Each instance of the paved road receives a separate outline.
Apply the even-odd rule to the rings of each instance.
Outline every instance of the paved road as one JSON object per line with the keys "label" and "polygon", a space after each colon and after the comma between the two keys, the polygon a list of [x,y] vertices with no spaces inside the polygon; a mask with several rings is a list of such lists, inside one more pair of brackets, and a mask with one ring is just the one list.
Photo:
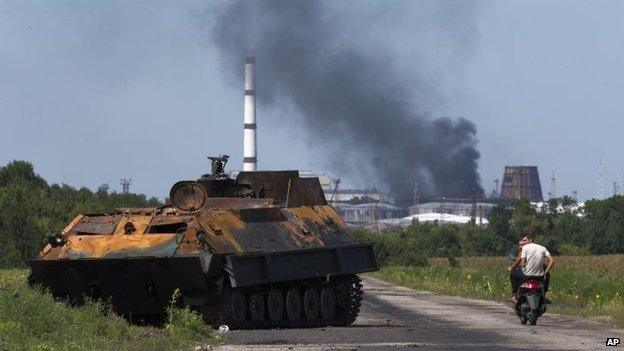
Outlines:
{"label": "paved road", "polygon": [[499,303],[437,295],[396,286],[371,278],[364,278],[365,293],[362,311],[354,326],[346,328],[334,328],[234,331],[227,333],[223,342],[217,349],[223,351],[254,350],[258,351],[271,350],[385,350],[389,349],[408,350],[606,350],[619,348],[605,347],[606,337],[620,337],[624,342],[624,330],[581,319],[554,315],[548,313],[542,316],[535,327],[522,326],[509,307]]}

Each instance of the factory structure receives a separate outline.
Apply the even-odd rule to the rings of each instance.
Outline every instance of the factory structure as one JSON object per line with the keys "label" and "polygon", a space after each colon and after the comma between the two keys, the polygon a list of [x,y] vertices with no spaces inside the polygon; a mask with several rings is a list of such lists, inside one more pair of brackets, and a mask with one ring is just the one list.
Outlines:
{"label": "factory structure", "polygon": [[[344,189],[340,187],[340,181],[331,177],[327,173],[301,172],[302,176],[313,177],[318,177],[328,202],[334,206],[348,224],[355,226],[362,226],[375,230],[392,230],[410,225],[416,221],[458,224],[474,223],[478,225],[487,225],[487,217],[495,206],[502,204],[510,204],[511,200],[524,198],[535,204],[544,201],[537,166],[506,166],[503,173],[503,178],[500,191],[496,180],[496,187],[488,198],[474,199],[457,199],[437,198],[419,204],[416,193],[414,203],[409,206],[401,206],[395,203],[391,196],[375,188],[361,189]],[[550,196],[554,196],[555,189],[551,189]]]}
{"label": "factory structure", "polygon": [[543,201],[542,191],[537,166],[506,166],[504,171],[503,180],[500,193],[502,198],[507,199],[514,199],[525,198],[533,202],[539,202]]}
{"label": "factory structure", "polygon": [[256,108],[255,73],[255,57],[247,57],[245,61],[244,76],[244,136],[243,169],[245,171],[256,171],[257,167],[256,140],[256,132],[257,128],[256,123]]}
{"label": "factory structure", "polygon": [[[410,225],[416,221],[459,224],[474,223],[478,225],[486,225],[488,215],[496,204],[513,199],[526,198],[533,202],[539,202],[543,199],[537,166],[505,166],[500,192],[496,181],[496,187],[488,198],[480,199],[450,199],[442,198],[420,203],[417,194],[417,189],[414,190],[414,203],[410,206],[402,206],[395,203],[391,196],[374,187],[359,189],[347,189],[340,186],[340,180],[324,172],[306,171],[299,172],[301,177],[317,177],[328,201],[334,207],[349,225],[367,227],[379,230]],[[256,132],[257,134],[255,69],[256,59],[248,56],[245,60],[244,75],[244,97],[243,164],[243,171],[256,171],[258,161]]]}

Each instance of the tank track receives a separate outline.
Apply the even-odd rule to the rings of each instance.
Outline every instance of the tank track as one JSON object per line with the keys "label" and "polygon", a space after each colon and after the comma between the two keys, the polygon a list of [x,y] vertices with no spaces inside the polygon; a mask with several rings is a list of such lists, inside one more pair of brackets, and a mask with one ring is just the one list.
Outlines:
{"label": "tank track", "polygon": [[[263,289],[255,287],[241,288],[224,288],[221,303],[204,307],[201,312],[206,323],[215,326],[226,323],[230,328],[243,329],[299,328],[330,326],[347,326],[352,324],[356,319],[360,311],[363,291],[360,278],[356,275],[333,277],[328,281],[308,280],[278,284]],[[287,305],[289,301],[288,292],[291,292],[290,301],[297,299],[292,294],[299,294],[301,307],[300,316],[296,318],[297,313],[290,313],[290,319]],[[280,293],[283,303],[283,311],[279,314],[279,308],[269,307],[269,300],[272,296],[276,302]],[[277,319],[271,318],[271,310],[282,317]],[[296,310],[296,301],[291,306],[290,311]],[[331,301],[334,301],[332,314]]]}

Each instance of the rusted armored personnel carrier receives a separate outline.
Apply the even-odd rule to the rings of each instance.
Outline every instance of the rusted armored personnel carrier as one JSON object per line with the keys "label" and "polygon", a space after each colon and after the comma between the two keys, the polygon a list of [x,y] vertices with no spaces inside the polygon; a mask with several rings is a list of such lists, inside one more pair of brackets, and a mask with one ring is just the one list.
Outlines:
{"label": "rusted armored personnel carrier", "polygon": [[237,328],[343,325],[350,325],[359,313],[362,291],[357,273],[378,270],[371,246],[359,242],[349,233],[343,220],[326,201],[317,178],[300,178],[297,171],[274,171],[240,172],[234,180],[223,172],[227,155],[212,159],[213,172],[193,181],[182,181],[175,184],[170,193],[171,204],[160,208],[123,208],[109,214],[81,214],[74,218],[61,233],[52,236],[37,258],[31,261],[31,282],[47,287],[55,296],[81,301],[85,296],[110,299],[115,310],[124,315],[161,315],[177,290],[181,296],[181,303],[201,312],[206,320],[212,323],[225,323]]}

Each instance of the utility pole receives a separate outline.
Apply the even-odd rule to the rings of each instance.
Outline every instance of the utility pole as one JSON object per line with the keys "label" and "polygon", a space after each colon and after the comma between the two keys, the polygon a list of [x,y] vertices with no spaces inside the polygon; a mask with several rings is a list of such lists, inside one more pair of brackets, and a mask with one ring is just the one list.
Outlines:
{"label": "utility pole", "polygon": [[376,225],[377,233],[381,233],[380,226],[380,219],[381,217],[379,213],[379,201],[378,201],[376,202],[375,203],[375,208],[373,216],[373,219],[377,218],[375,221]]}
{"label": "utility pole", "polygon": [[419,201],[419,196],[418,183],[416,180],[414,184],[413,202],[414,212],[413,214],[418,214],[419,210],[418,211]]}
{"label": "utility pole", "polygon": [[499,179],[495,179],[494,181],[495,185],[495,190],[494,188],[493,196],[494,198],[498,198],[499,196]]}
{"label": "utility pole", "polygon": [[476,224],[477,210],[477,204],[476,191],[477,190],[473,189],[472,194],[472,201],[471,216],[471,220],[473,224]]}
{"label": "utility pole", "polygon": [[573,190],[572,192],[572,196],[575,202],[578,202],[578,192],[577,190]]}

